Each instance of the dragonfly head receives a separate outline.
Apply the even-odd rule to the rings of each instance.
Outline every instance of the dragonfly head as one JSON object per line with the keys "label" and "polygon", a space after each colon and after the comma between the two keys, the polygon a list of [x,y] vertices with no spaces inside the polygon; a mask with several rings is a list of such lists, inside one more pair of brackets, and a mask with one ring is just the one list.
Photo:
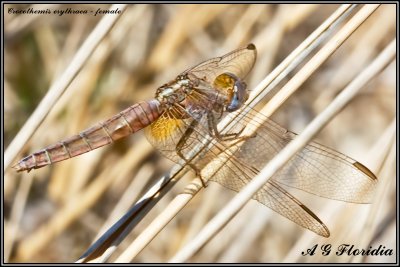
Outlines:
{"label": "dragonfly head", "polygon": [[216,77],[214,81],[214,87],[218,90],[223,92],[226,97],[225,108],[227,112],[232,112],[241,108],[248,98],[248,93],[246,89],[246,83],[242,81],[235,75],[231,73],[223,73]]}

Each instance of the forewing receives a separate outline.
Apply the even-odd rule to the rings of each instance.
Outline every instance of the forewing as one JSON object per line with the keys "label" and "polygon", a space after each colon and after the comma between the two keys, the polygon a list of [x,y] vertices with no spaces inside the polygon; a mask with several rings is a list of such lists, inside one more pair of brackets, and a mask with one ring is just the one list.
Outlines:
{"label": "forewing", "polygon": [[[288,186],[297,188],[316,195],[327,198],[356,203],[369,203],[372,199],[373,194],[377,183],[377,179],[373,173],[360,163],[334,150],[314,142],[311,142],[299,152],[279,171],[272,177],[275,181]],[[271,120],[263,117],[264,122],[260,125],[254,124],[249,125],[258,127],[256,136],[247,140],[235,156],[244,162],[248,162],[257,169],[262,169],[272,158],[278,154],[280,150],[296,137],[296,134],[288,131]]]}
{"label": "forewing", "polygon": [[189,74],[189,78],[192,74],[197,78],[209,83],[212,84],[217,76],[223,73],[231,73],[235,75],[240,79],[244,79],[250,71],[254,65],[256,59],[257,53],[256,48],[254,44],[250,44],[244,48],[237,49],[223,56],[210,59],[201,63],[190,69],[186,70],[183,74]]}

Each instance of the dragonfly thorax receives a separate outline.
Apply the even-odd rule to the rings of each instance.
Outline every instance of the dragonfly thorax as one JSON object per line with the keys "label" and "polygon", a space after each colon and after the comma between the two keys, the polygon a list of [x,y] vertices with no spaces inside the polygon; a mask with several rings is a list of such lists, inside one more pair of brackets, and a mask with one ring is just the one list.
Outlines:
{"label": "dragonfly thorax", "polygon": [[174,80],[158,88],[156,94],[156,99],[168,107],[181,102],[185,100],[186,96],[190,93],[191,89],[193,86],[193,82],[185,77],[183,76],[179,76]]}

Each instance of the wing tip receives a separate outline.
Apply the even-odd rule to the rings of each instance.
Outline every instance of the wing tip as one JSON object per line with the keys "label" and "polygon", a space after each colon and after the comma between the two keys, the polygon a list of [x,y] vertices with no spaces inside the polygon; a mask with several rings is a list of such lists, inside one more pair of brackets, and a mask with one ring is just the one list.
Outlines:
{"label": "wing tip", "polygon": [[370,171],[367,167],[362,164],[358,162],[354,162],[353,165],[355,167],[359,170],[365,174],[373,180],[378,180],[378,179],[372,171]]}
{"label": "wing tip", "polygon": [[328,228],[324,225],[324,230],[326,230],[320,233],[323,237],[328,238],[330,237],[330,232]]}
{"label": "wing tip", "polygon": [[246,48],[250,50],[256,50],[256,46],[252,43],[251,43],[249,44],[248,44]]}
{"label": "wing tip", "polygon": [[304,227],[312,231],[317,234],[326,238],[330,237],[330,232],[328,228],[308,207],[303,204],[300,204],[300,207],[304,210],[318,222],[318,226],[317,228],[313,227]]}

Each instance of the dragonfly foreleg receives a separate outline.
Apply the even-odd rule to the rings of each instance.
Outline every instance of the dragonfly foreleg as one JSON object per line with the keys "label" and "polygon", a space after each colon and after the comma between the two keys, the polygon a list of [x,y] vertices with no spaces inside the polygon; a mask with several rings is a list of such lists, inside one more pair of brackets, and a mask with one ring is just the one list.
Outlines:
{"label": "dragonfly foreleg", "polygon": [[208,122],[209,132],[214,134],[214,137],[222,141],[228,141],[237,140],[241,141],[245,140],[249,138],[254,138],[257,134],[255,133],[251,135],[247,136],[240,136],[243,132],[245,128],[246,127],[241,128],[238,132],[232,133],[221,134],[218,129],[217,126],[214,116],[211,112],[207,114]]}

